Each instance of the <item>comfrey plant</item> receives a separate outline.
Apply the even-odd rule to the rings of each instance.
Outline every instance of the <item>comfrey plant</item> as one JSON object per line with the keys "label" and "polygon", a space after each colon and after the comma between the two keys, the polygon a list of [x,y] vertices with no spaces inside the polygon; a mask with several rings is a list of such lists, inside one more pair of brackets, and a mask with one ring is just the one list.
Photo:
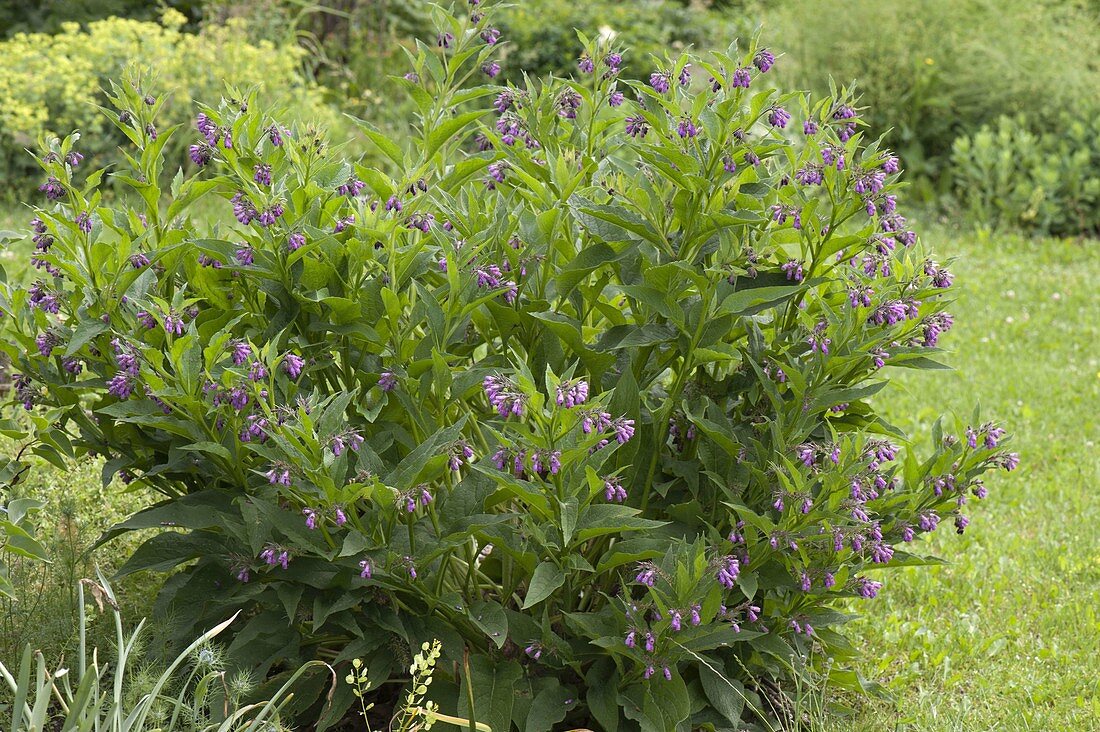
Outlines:
{"label": "comfrey plant", "polygon": [[[138,549],[121,571],[178,569],[161,589],[159,606],[173,614],[183,639],[235,609],[249,610],[229,652],[236,663],[270,675],[316,656],[341,665],[360,657],[373,680],[406,678],[411,649],[438,637],[444,648],[430,691],[433,703],[494,730],[548,730],[560,723],[610,730],[767,725],[793,687],[791,657],[831,659],[830,684],[858,688],[838,606],[878,594],[887,569],[920,562],[903,547],[943,522],[965,531],[970,498],[984,498],[983,472],[1017,465],[995,422],[935,428],[932,453],[920,458],[872,406],[888,367],[934,368],[952,276],[926,255],[895,203],[899,160],[865,139],[858,112],[845,94],[816,102],[768,87],[775,54],[763,47],[655,60],[652,75],[630,84],[618,77],[625,50],[583,38],[576,79],[532,81],[524,88],[473,85],[503,41],[482,4],[457,17],[438,11],[436,42],[418,46],[403,83],[420,111],[407,139],[393,141],[363,124],[364,133],[390,163],[385,171],[357,165],[311,130],[287,128],[254,97],[237,93],[200,113],[192,130],[164,129],[156,141],[139,136],[113,176],[137,194],[107,206],[97,192],[103,171],[81,178],[70,137],[43,152],[43,202],[33,223],[37,281],[5,292],[19,403],[41,417],[49,443],[65,454],[103,456],[105,477],[141,482],[165,498],[109,533],[169,526]],[[159,188],[163,139],[190,134],[192,171]],[[189,207],[203,195],[218,199],[223,218],[206,226],[188,217]],[[124,87],[110,101],[146,125],[155,112]],[[342,685],[331,708],[350,708],[353,686]]]}

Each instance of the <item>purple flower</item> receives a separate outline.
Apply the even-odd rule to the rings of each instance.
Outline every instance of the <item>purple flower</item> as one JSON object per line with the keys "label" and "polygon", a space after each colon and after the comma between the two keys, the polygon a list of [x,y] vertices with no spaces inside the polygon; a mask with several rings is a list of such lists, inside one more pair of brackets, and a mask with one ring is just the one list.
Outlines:
{"label": "purple flower", "polygon": [[273,145],[278,147],[282,146],[283,142],[282,132],[278,126],[273,124],[268,128],[267,133]]}
{"label": "purple flower", "polygon": [[651,87],[659,93],[663,94],[668,92],[671,87],[671,76],[669,72],[661,71],[651,73],[649,81]]}
{"label": "purple flower", "polygon": [[635,578],[635,582],[652,588],[655,584],[656,578],[656,568],[650,563],[644,563],[639,566],[639,571]]}
{"label": "purple flower", "polygon": [[181,317],[174,311],[170,311],[164,318],[164,328],[167,333],[171,333],[178,336],[183,334],[184,330],[184,323]]}
{"label": "purple flower", "polygon": [[334,233],[341,233],[355,222],[355,216],[352,215],[338,219],[334,227]]}
{"label": "purple flower", "polygon": [[372,562],[368,559],[364,559],[359,562],[360,572],[360,577],[366,579],[370,579],[372,575]]}
{"label": "purple flower", "polygon": [[236,412],[242,411],[249,402],[249,398],[246,390],[242,387],[234,387],[229,394],[229,402]]}
{"label": "purple flower", "polygon": [[235,254],[235,258],[241,266],[251,266],[254,262],[253,250],[248,246],[244,246],[236,250]]}
{"label": "purple flower", "polygon": [[899,158],[892,156],[886,159],[882,166],[883,173],[892,174],[899,172]]}
{"label": "purple flower", "polygon": [[676,609],[670,609],[668,612],[670,619],[671,628],[675,631],[680,631],[682,628],[682,615],[680,610]]}
{"label": "purple flower", "polygon": [[383,391],[388,392],[392,391],[396,388],[397,382],[396,376],[391,372],[385,371],[380,374],[377,384]]}
{"label": "purple flower", "polygon": [[626,490],[622,485],[618,476],[610,476],[604,478],[605,498],[608,502],[623,503],[628,497]]}
{"label": "purple flower", "polygon": [[258,217],[255,217],[262,227],[267,227],[272,226],[278,218],[282,216],[284,212],[284,207],[277,203],[259,213]]}
{"label": "purple flower", "polygon": [[301,511],[306,518],[306,525],[308,529],[313,530],[317,529],[317,512],[313,509],[309,508],[305,508]]}
{"label": "purple flower", "polygon": [[189,156],[193,163],[199,166],[204,166],[209,163],[213,156],[214,150],[210,145],[203,143],[198,144],[192,144],[189,148]]}
{"label": "purple flower", "polygon": [[739,67],[734,72],[732,76],[731,85],[734,87],[749,88],[751,83],[751,74],[749,68],[745,67]]}
{"label": "purple flower", "polygon": [[604,64],[608,66],[612,73],[618,72],[621,66],[623,60],[621,54],[617,53],[609,53],[604,59]]}
{"label": "purple flower", "polygon": [[792,280],[796,282],[802,282],[804,275],[803,264],[800,260],[790,259],[779,268],[785,273],[788,280]]}
{"label": "purple flower", "polygon": [[649,127],[644,117],[639,116],[628,116],[625,121],[626,127],[626,132],[632,137],[637,137],[644,138],[649,131]]}
{"label": "purple flower", "polygon": [[622,105],[625,98],[623,93],[617,90],[612,92],[609,96],[608,101],[609,106],[614,107],[618,107]]}
{"label": "purple flower", "polygon": [[882,586],[882,583],[863,578],[857,578],[856,582],[857,586],[856,588],[859,595],[866,599],[872,599],[876,597]]}
{"label": "purple flower", "polygon": [[496,410],[500,416],[506,418],[510,415],[520,416],[523,414],[526,398],[510,380],[500,375],[490,375],[485,378],[483,385],[486,395],[490,403]]}
{"label": "purple flower", "polygon": [[454,35],[449,32],[442,32],[437,35],[437,46],[441,48],[448,49],[450,48],[454,40]]}
{"label": "purple flower", "polygon": [[612,427],[616,434],[616,439],[620,444],[624,444],[632,438],[635,432],[635,422],[633,419],[619,418],[613,422]]}
{"label": "purple flower", "polygon": [[266,186],[270,186],[272,182],[271,173],[271,166],[266,164],[257,164],[254,168],[254,179],[256,183]]}
{"label": "purple flower", "polygon": [[297,379],[301,373],[305,362],[303,358],[293,353],[288,353],[283,357],[282,366],[286,374],[292,379]]}
{"label": "purple flower", "polygon": [[288,568],[289,558],[289,551],[273,544],[268,544],[260,554],[260,558],[268,565],[273,567],[277,565],[281,566],[284,570]]}
{"label": "purple flower", "polygon": [[823,175],[822,171],[819,167],[811,165],[803,168],[796,172],[795,178],[801,185],[820,185],[823,181]]}
{"label": "purple flower", "polygon": [[736,172],[737,168],[736,162],[732,156],[727,154],[723,158],[723,168],[726,173],[732,174]]}
{"label": "purple flower", "polygon": [[261,381],[267,377],[268,373],[266,367],[262,362],[257,360],[252,363],[250,367],[248,377],[250,381],[257,382]]}
{"label": "purple flower", "polygon": [[216,144],[219,137],[217,125],[204,113],[197,114],[195,124],[196,128],[203,136],[210,145]]}
{"label": "purple flower", "polygon": [[587,399],[589,392],[589,387],[587,382],[583,380],[561,382],[556,389],[556,403],[567,408],[571,408],[583,404]]}
{"label": "purple flower", "polygon": [[825,356],[827,356],[829,344],[833,342],[832,339],[826,338],[819,333],[821,332],[813,332],[810,336],[806,338],[806,343],[809,343],[811,353],[820,351]]}
{"label": "purple flower", "polygon": [[803,131],[806,136],[812,136],[818,133],[819,129],[817,123],[812,120],[805,120],[803,127]]}
{"label": "purple flower", "polygon": [[61,339],[53,330],[49,330],[36,336],[36,344],[40,354],[44,357],[49,357],[54,347],[61,344]]}
{"label": "purple flower", "polygon": [[768,120],[769,124],[778,128],[785,128],[792,116],[782,107],[773,107],[769,113]]}
{"label": "purple flower", "polygon": [[480,38],[488,45],[494,45],[499,41],[501,33],[500,30],[492,27],[488,27],[480,33]]}
{"label": "purple flower", "polygon": [[276,464],[264,474],[268,479],[269,484],[291,486],[291,477],[289,469],[285,466],[280,464]]}
{"label": "purple flower", "polygon": [[680,122],[677,129],[678,134],[682,138],[692,138],[698,135],[698,130],[693,121],[689,118],[685,117]]}
{"label": "purple flower", "polygon": [[691,64],[689,63],[684,65],[679,74],[678,81],[681,87],[685,87],[689,85],[691,78]]}
{"label": "purple flower", "polygon": [[595,65],[592,59],[586,54],[581,57],[578,61],[578,68],[581,73],[588,74],[592,73],[594,71]]}
{"label": "purple flower", "polygon": [[758,68],[761,73],[766,73],[775,64],[775,57],[767,48],[763,48],[756,53],[753,59],[753,64]]}
{"label": "purple flower", "polygon": [[720,562],[717,574],[717,579],[720,584],[727,589],[732,590],[739,575],[740,567],[740,562],[735,556],[724,556]]}
{"label": "purple flower", "polygon": [[252,353],[252,348],[246,341],[240,340],[231,341],[230,347],[232,359],[235,365],[239,366],[248,361]]}
{"label": "purple flower", "polygon": [[129,260],[133,269],[140,269],[151,264],[149,259],[144,253],[140,253],[129,256]]}
{"label": "purple flower", "polygon": [[39,190],[44,193],[49,201],[57,200],[63,197],[65,193],[64,189],[60,182],[56,177],[50,176],[45,183],[39,186]]}
{"label": "purple flower", "polygon": [[556,102],[559,116],[568,119],[576,119],[576,111],[581,107],[582,97],[575,91],[571,89],[565,89],[559,96]]}
{"label": "purple flower", "polygon": [[75,222],[81,232],[90,233],[92,229],[92,224],[90,214],[87,212],[82,212],[76,215]]}
{"label": "purple flower", "polygon": [[488,61],[490,62],[483,63],[480,68],[481,72],[490,78],[495,78],[501,72],[501,67],[499,63],[495,61]]}
{"label": "purple flower", "polygon": [[108,388],[108,393],[116,397],[120,400],[126,400],[133,392],[135,385],[134,376],[127,371],[120,371],[107,382]]}
{"label": "purple flower", "polygon": [[84,159],[84,155],[82,153],[75,151],[71,151],[66,157],[66,161],[70,167],[74,168],[79,166],[80,162]]}

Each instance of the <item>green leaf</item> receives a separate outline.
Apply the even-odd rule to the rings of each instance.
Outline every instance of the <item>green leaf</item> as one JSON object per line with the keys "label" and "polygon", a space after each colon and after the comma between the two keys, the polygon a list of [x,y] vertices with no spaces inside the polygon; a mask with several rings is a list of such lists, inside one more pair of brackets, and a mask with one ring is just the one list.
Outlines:
{"label": "green leaf", "polygon": [[198,532],[187,534],[170,532],[156,535],[143,543],[116,573],[116,577],[122,577],[140,571],[165,572],[191,559],[210,556],[221,556],[227,552],[222,539],[209,532]]}
{"label": "green leaf", "polygon": [[466,420],[465,414],[457,422],[447,427],[442,428],[435,433],[409,453],[385,479],[385,484],[399,490],[405,490],[411,487],[417,480],[429,457],[436,456],[439,452],[439,448],[458,439]]}
{"label": "green leaf", "polygon": [[110,326],[99,319],[82,321],[76,328],[65,352],[66,357],[71,356],[76,353],[87,343],[98,335],[108,330]]}
{"label": "green leaf", "polygon": [[447,120],[438,125],[429,135],[424,159],[429,159],[445,144],[459,132],[484,115],[484,111],[472,111]]}
{"label": "green leaf", "polygon": [[575,694],[566,687],[562,686],[558,680],[551,678],[545,682],[543,687],[534,698],[524,726],[525,732],[550,732],[554,725],[564,720],[568,712],[575,704]]}
{"label": "green leaf", "polygon": [[577,528],[577,537],[579,541],[586,541],[597,536],[634,531],[639,531],[659,528],[667,523],[638,517],[639,510],[627,506],[611,504],[596,504],[590,506],[583,514]]}
{"label": "green leaf", "polygon": [[498,603],[487,601],[481,601],[473,604],[469,609],[468,613],[470,620],[488,636],[499,650],[507,640],[508,624],[507,616],[504,610]]}
{"label": "green leaf", "polygon": [[617,702],[619,679],[619,673],[611,659],[604,658],[592,665],[586,678],[588,689],[586,697],[589,709],[604,732],[617,732],[620,720],[619,707]]}
{"label": "green leaf", "polygon": [[371,123],[351,115],[347,115],[356,124],[366,137],[372,141],[379,149],[382,153],[392,161],[400,168],[404,168],[405,163],[403,151],[391,138],[377,130]]}
{"label": "green leaf", "polygon": [[526,596],[521,609],[528,609],[545,599],[564,584],[565,578],[561,570],[553,562],[545,561],[537,566],[531,578]]}
{"label": "green leaf", "polygon": [[[463,679],[463,689],[459,696],[458,716],[488,724],[494,732],[511,730],[512,712],[514,701],[514,685],[524,674],[519,664],[513,661],[507,661],[494,665],[491,659],[479,655],[470,657],[470,680]],[[475,708],[472,717],[468,702],[467,683],[474,699]]]}
{"label": "green leaf", "polygon": [[707,657],[706,662],[699,664],[699,677],[708,700],[713,707],[718,712],[736,727],[740,725],[741,717],[745,704],[744,687],[739,681],[729,679],[721,670],[723,664],[715,659]]}

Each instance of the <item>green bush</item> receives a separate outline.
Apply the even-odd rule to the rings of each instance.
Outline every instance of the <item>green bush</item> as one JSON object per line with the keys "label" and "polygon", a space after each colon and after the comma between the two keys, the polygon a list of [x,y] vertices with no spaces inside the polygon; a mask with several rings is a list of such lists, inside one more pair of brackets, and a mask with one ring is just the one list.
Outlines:
{"label": "green bush", "polygon": [[[226,78],[247,85],[261,85],[273,101],[292,105],[292,115],[324,125],[338,123],[338,116],[323,103],[320,89],[302,79],[298,70],[305,51],[297,46],[278,46],[270,42],[248,43],[241,22],[207,26],[198,35],[180,31],[186,18],[175,10],[166,10],[161,23],[114,18],[90,23],[86,28],[68,22],[59,34],[20,34],[0,43],[0,170],[8,186],[21,186],[38,166],[26,150],[37,148],[41,137],[79,131],[86,137],[80,148],[94,166],[96,157],[113,152],[125,138],[111,127],[95,106],[105,101],[101,92],[110,78],[117,78],[131,65],[155,68],[155,78],[141,79],[143,85],[168,92],[176,101],[158,121],[161,131],[171,125],[187,121],[181,115],[196,98],[215,98],[223,92]],[[182,146],[169,147],[169,175],[187,159]]]}
{"label": "green bush", "polygon": [[986,125],[973,134],[955,139],[951,159],[951,176],[958,203],[974,222],[991,226],[1012,226],[1057,235],[1095,234],[1100,232],[1100,117],[1063,117],[1057,127],[1063,134],[1036,133],[1025,117],[1000,117],[995,126]]}
{"label": "green bush", "polygon": [[876,130],[889,131],[888,142],[896,148],[911,172],[936,176],[948,161],[954,137],[976,131],[982,124],[994,124],[1001,115],[1025,113],[1051,135],[1060,135],[1064,109],[1084,115],[1100,87],[1100,70],[1095,61],[1100,55],[1100,19],[1097,8],[1063,1],[1005,0],[915,0],[905,3],[876,0],[787,0],[764,25],[784,39],[783,50],[787,52],[787,80],[803,88],[826,91],[830,77],[846,81],[856,79],[867,119]]}
{"label": "green bush", "polygon": [[[109,118],[131,142],[110,173],[136,194],[103,200],[104,171],[72,166],[75,139],[53,140],[38,154],[45,178],[32,234],[37,282],[0,288],[18,406],[35,416],[41,458],[103,455],[105,473],[157,490],[164,499],[107,533],[153,530],[118,573],[171,571],[157,599],[181,643],[240,609],[246,618],[226,650],[236,663],[265,675],[289,674],[315,656],[346,669],[361,657],[380,707],[417,646],[438,637],[445,653],[431,685],[431,701],[502,731],[546,732],[564,721],[608,730],[722,728],[783,718],[803,673],[855,691],[864,684],[847,666],[856,651],[842,631],[851,597],[875,598],[883,575],[923,560],[910,552],[916,537],[950,523],[961,534],[986,471],[1018,465],[994,422],[935,424],[932,449],[921,458],[877,411],[890,368],[937,369],[938,338],[949,329],[950,272],[929,259],[897,206],[898,158],[864,136],[850,99],[779,93],[767,80],[775,56],[761,47],[663,58],[644,81],[619,78],[618,46],[580,39],[594,67],[570,80],[536,80],[522,88],[465,85],[492,58],[501,38],[490,17],[433,13],[435,43],[419,45],[404,86],[418,112],[401,138],[363,131],[388,162],[386,171],[360,164],[308,128],[288,127],[250,93],[205,108],[184,136],[200,169],[162,186],[163,144],[139,133],[161,110],[130,85],[115,89]],[[204,195],[225,212],[214,224],[191,215]],[[351,707],[353,686],[343,686],[330,711]]]}
{"label": "green bush", "polygon": [[745,22],[735,22],[743,16],[689,7],[667,0],[640,0],[636,1],[600,0],[579,3],[574,0],[539,0],[534,2],[517,3],[503,10],[498,21],[508,42],[501,54],[502,78],[514,83],[522,83],[523,75],[542,76],[552,73],[560,77],[567,77],[576,72],[581,46],[577,39],[576,30],[613,39],[616,45],[629,49],[625,70],[626,76],[638,78],[651,72],[652,56],[660,57],[667,53],[679,54],[690,46],[698,49],[726,45],[737,36],[746,37],[751,29]]}

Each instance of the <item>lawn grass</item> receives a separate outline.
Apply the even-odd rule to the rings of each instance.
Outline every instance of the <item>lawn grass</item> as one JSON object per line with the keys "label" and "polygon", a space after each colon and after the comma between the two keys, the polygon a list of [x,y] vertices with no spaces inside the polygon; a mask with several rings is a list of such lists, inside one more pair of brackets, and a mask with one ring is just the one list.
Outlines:
{"label": "lawn grass", "polygon": [[1100,730],[1100,473],[1100,431],[1096,415],[1100,399],[1100,242],[975,235],[939,230],[925,237],[940,254],[961,257],[951,268],[956,274],[961,299],[952,307],[958,325],[942,342],[954,351],[949,360],[954,372],[895,372],[893,385],[879,397],[887,417],[911,434],[927,436],[938,414],[952,411],[967,419],[974,404],[980,401],[984,417],[1002,420],[1015,437],[1011,447],[1023,456],[1018,471],[989,477],[990,497],[971,508],[972,525],[959,537],[946,525],[926,546],[951,563],[943,567],[905,569],[891,574],[878,601],[857,606],[868,615],[851,629],[865,651],[862,673],[885,684],[897,703],[869,702],[847,727],[854,732],[892,730]]}

